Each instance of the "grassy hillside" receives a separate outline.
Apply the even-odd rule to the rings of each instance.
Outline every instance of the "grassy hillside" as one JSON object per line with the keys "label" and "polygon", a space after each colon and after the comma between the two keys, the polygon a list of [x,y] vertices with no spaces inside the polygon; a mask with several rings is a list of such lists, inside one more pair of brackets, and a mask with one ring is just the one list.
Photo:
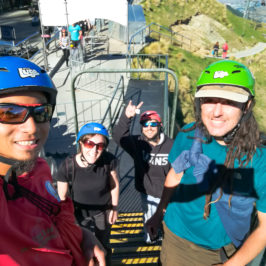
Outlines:
{"label": "grassy hillside", "polygon": [[[243,50],[254,45],[258,42],[265,42],[262,33],[266,33],[266,29],[255,23],[236,16],[227,10],[225,6],[214,0],[147,0],[142,2],[146,18],[148,24],[151,22],[155,22],[163,26],[168,27],[174,24],[179,20],[183,20],[199,13],[207,15],[215,19],[229,30],[219,33],[228,41],[230,49]],[[193,120],[193,109],[192,104],[196,81],[204,67],[219,59],[197,55],[197,53],[192,53],[172,44],[166,38],[161,38],[161,40],[153,43],[145,47],[141,53],[152,54],[169,54],[169,68],[176,72],[179,82],[179,98],[180,108],[177,119],[180,125],[187,123]],[[264,92],[266,85],[266,50],[264,52],[255,56],[238,59],[238,61],[243,63],[251,69],[256,79],[256,99],[257,103],[255,113],[262,131],[266,132],[266,114],[265,110],[266,100],[266,96]],[[173,82],[170,77],[169,81],[170,91],[173,87]]]}
{"label": "grassy hillside", "polygon": [[[237,45],[241,44],[246,45],[252,45],[259,41],[265,41],[261,33],[266,33],[266,29],[264,29],[257,23],[242,18],[235,15],[219,2],[215,0],[146,0],[141,3],[143,7],[147,24],[155,22],[163,26],[169,27],[174,24],[179,20],[184,20],[198,14],[204,14],[214,19],[232,31],[231,33],[236,36],[227,36],[228,41],[238,41]],[[231,37],[239,37],[236,39]]]}

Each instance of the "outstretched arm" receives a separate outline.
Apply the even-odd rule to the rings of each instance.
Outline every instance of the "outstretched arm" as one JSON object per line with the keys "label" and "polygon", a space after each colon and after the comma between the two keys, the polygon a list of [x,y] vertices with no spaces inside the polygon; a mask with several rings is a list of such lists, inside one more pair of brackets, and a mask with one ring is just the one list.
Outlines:
{"label": "outstretched arm", "polygon": [[169,202],[174,191],[179,184],[182,178],[183,174],[183,172],[179,173],[175,173],[174,169],[172,168],[171,168],[166,177],[162,196],[160,202],[154,215],[147,221],[146,225],[145,225],[150,236],[152,240],[156,238],[158,233],[158,229],[162,226],[161,225],[166,208]]}
{"label": "outstretched arm", "polygon": [[132,104],[132,100],[131,102],[130,100],[125,110],[122,114],[117,124],[114,126],[113,131],[113,138],[116,143],[124,149],[130,154],[132,155],[132,153],[135,147],[135,144],[130,135],[130,130],[131,120],[136,114],[136,110],[140,110],[138,109],[143,105],[143,101],[136,106]]}

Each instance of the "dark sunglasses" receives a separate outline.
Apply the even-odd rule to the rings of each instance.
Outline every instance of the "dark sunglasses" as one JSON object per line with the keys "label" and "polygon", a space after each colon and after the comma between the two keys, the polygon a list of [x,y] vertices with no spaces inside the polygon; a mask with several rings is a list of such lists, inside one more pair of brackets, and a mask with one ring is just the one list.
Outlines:
{"label": "dark sunglasses", "polygon": [[17,124],[24,123],[30,115],[31,116],[33,117],[35,122],[38,123],[44,123],[50,121],[52,117],[53,113],[53,105],[49,104],[44,104],[36,106],[26,106],[13,104],[5,103],[1,103],[0,106],[0,123],[7,124]]}
{"label": "dark sunglasses", "polygon": [[148,127],[149,126],[153,127],[157,127],[161,124],[159,122],[155,122],[147,121],[148,122],[143,122],[142,125],[142,127]]}
{"label": "dark sunglasses", "polygon": [[96,149],[100,151],[102,151],[105,147],[105,143],[97,143],[97,144],[92,141],[88,140],[84,140],[83,143],[85,147],[90,149],[94,148],[95,145],[96,147]]}

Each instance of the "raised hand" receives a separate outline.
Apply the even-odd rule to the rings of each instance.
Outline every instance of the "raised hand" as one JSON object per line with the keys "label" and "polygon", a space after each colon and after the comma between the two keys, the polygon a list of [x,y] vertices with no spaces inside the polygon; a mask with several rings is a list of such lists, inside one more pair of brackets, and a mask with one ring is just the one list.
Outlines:
{"label": "raised hand", "polygon": [[126,106],[125,115],[129,118],[130,118],[134,117],[143,104],[143,102],[140,102],[137,106],[132,104],[132,101],[130,100],[127,107]]}

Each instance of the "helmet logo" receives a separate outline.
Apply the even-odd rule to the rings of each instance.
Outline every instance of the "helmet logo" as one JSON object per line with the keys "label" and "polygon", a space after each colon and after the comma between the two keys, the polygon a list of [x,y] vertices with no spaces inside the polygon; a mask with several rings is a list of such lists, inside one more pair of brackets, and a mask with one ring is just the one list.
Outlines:
{"label": "helmet logo", "polygon": [[223,77],[228,76],[228,72],[220,71],[216,71],[214,74],[214,78],[213,76],[214,79],[219,78],[225,78]]}
{"label": "helmet logo", "polygon": [[101,128],[97,127],[94,127],[94,131],[101,131]]}
{"label": "helmet logo", "polygon": [[35,69],[27,68],[18,68],[19,74],[21,78],[22,78],[32,77],[33,78],[39,75],[40,75]]}

